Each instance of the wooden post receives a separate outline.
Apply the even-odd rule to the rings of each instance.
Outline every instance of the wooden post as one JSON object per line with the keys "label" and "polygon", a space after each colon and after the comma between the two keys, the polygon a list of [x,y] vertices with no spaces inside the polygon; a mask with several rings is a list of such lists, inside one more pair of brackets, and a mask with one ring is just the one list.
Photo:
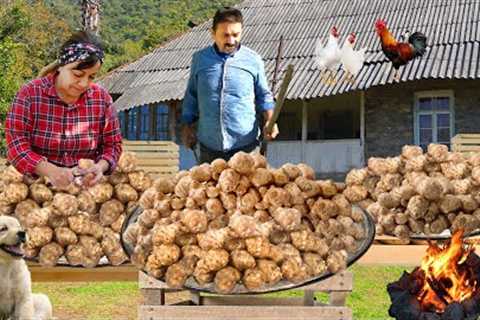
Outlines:
{"label": "wooden post", "polygon": [[361,90],[363,91],[360,91],[360,141],[362,148],[362,165],[365,165],[365,161],[366,157],[365,152],[365,91]]}
{"label": "wooden post", "polygon": [[169,102],[168,124],[169,128],[169,134],[170,140],[175,142],[176,140],[176,131],[177,119],[176,115],[179,102],[174,100],[174,101]]}
{"label": "wooden post", "polygon": [[156,127],[157,129],[156,122],[156,113],[158,106],[156,105],[151,104],[149,107],[149,139],[147,140],[156,140]]}
{"label": "wooden post", "polygon": [[141,107],[137,107],[133,109],[133,113],[134,111],[136,114],[136,140],[140,140],[141,132]]}
{"label": "wooden post", "polygon": [[308,136],[308,101],[306,100],[302,100],[302,137],[301,135],[302,142],[301,140],[302,148],[302,162],[305,162],[306,158],[306,144]]}
{"label": "wooden post", "polygon": [[126,110],[125,111],[125,137],[123,138],[128,139],[129,127],[129,112],[130,110],[128,109]]}
{"label": "wooden post", "polygon": [[304,290],[304,305],[307,306],[314,306],[315,300],[314,295],[315,291],[313,290]]}

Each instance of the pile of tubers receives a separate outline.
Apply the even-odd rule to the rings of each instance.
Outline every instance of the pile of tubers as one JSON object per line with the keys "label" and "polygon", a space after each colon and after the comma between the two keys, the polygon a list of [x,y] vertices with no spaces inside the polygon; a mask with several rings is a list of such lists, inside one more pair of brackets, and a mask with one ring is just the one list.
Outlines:
{"label": "pile of tubers", "polygon": [[[113,175],[103,177],[100,182],[89,188],[83,188],[73,183],[65,190],[58,190],[48,184],[45,178],[33,179],[22,175],[12,166],[8,166],[0,177],[0,215],[14,215],[27,231],[27,241],[24,246],[25,256],[29,258],[37,258],[43,266],[54,266],[64,259],[70,265],[92,268],[98,265],[102,257],[106,257],[111,265],[119,265],[129,260],[120,243],[121,228],[125,218],[135,207],[141,194],[152,185],[152,180],[145,172],[136,169],[137,159],[134,153],[124,152]],[[81,159],[78,168],[86,169],[93,164],[92,160]],[[93,177],[86,175],[83,179],[92,179]]]}
{"label": "pile of tubers", "polygon": [[129,225],[124,234],[124,240],[134,248],[131,260],[139,268],[156,278],[164,280],[171,288],[182,288],[188,279],[196,281],[199,286],[213,286],[216,292],[231,293],[240,285],[251,291],[272,287],[282,281],[297,283],[329,271],[334,273],[346,268],[348,253],[355,253],[366,236],[363,221],[365,217],[360,210],[356,210],[342,193],[345,185],[327,181],[315,180],[315,171],[305,164],[292,165],[288,163],[277,169],[269,168],[264,157],[257,153],[249,154],[239,151],[228,162],[218,158],[210,164],[202,164],[171,177],[158,179],[140,196],[139,203],[143,210],[136,223]]}
{"label": "pile of tubers", "polygon": [[387,158],[369,158],[367,168],[350,170],[346,178],[346,188],[342,194],[352,203],[356,203],[369,212],[376,222],[376,235],[392,235],[402,239],[408,239],[413,234],[438,234],[448,229],[454,232],[462,228],[466,233],[480,228],[480,154],[465,155],[457,152],[449,152],[447,145],[429,144],[426,154],[419,146],[404,145],[400,156]]}

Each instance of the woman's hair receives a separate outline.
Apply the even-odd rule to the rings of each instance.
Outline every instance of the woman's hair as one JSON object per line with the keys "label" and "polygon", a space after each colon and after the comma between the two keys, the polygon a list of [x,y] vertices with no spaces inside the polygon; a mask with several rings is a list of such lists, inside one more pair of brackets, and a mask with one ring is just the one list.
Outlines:
{"label": "woman's hair", "polygon": [[239,23],[243,24],[243,17],[241,11],[235,8],[229,7],[224,7],[224,8],[217,10],[217,11],[214,16],[212,29],[215,31],[218,24],[225,22],[235,23]]}
{"label": "woman's hair", "polygon": [[[98,49],[103,52],[103,46],[101,42],[98,37],[91,33],[87,31],[78,31],[71,35],[72,36],[61,45],[59,56],[69,47],[76,44],[88,44],[92,45]],[[98,53],[91,53],[87,58],[82,60],[76,68],[77,70],[81,70],[91,68],[99,62],[103,63],[102,62],[103,57]],[[63,65],[58,58],[56,61],[50,64],[45,67],[40,71],[39,76],[42,77],[57,71],[59,67]]]}

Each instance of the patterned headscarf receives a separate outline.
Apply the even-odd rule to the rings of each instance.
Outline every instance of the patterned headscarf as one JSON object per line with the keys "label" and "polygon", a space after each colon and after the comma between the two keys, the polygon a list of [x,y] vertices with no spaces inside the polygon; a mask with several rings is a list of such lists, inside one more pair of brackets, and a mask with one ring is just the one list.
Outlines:
{"label": "patterned headscarf", "polygon": [[68,46],[63,49],[58,59],[60,65],[64,65],[75,62],[80,61],[86,60],[90,56],[95,54],[103,65],[104,58],[104,53],[102,49],[92,44],[88,43],[75,43]]}

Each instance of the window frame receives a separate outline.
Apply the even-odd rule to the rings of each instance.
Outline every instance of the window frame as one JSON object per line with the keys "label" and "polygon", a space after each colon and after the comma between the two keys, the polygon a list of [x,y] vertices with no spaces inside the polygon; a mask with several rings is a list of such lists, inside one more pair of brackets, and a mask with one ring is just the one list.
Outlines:
{"label": "window frame", "polygon": [[419,115],[431,115],[433,123],[432,124],[432,137],[433,143],[437,143],[438,135],[437,118],[435,115],[443,112],[429,111],[419,111],[419,100],[422,98],[449,98],[450,129],[450,142],[455,133],[455,98],[453,90],[435,90],[431,91],[421,91],[415,92],[414,97],[414,114],[413,118],[414,132],[414,145],[420,145],[420,130]]}

